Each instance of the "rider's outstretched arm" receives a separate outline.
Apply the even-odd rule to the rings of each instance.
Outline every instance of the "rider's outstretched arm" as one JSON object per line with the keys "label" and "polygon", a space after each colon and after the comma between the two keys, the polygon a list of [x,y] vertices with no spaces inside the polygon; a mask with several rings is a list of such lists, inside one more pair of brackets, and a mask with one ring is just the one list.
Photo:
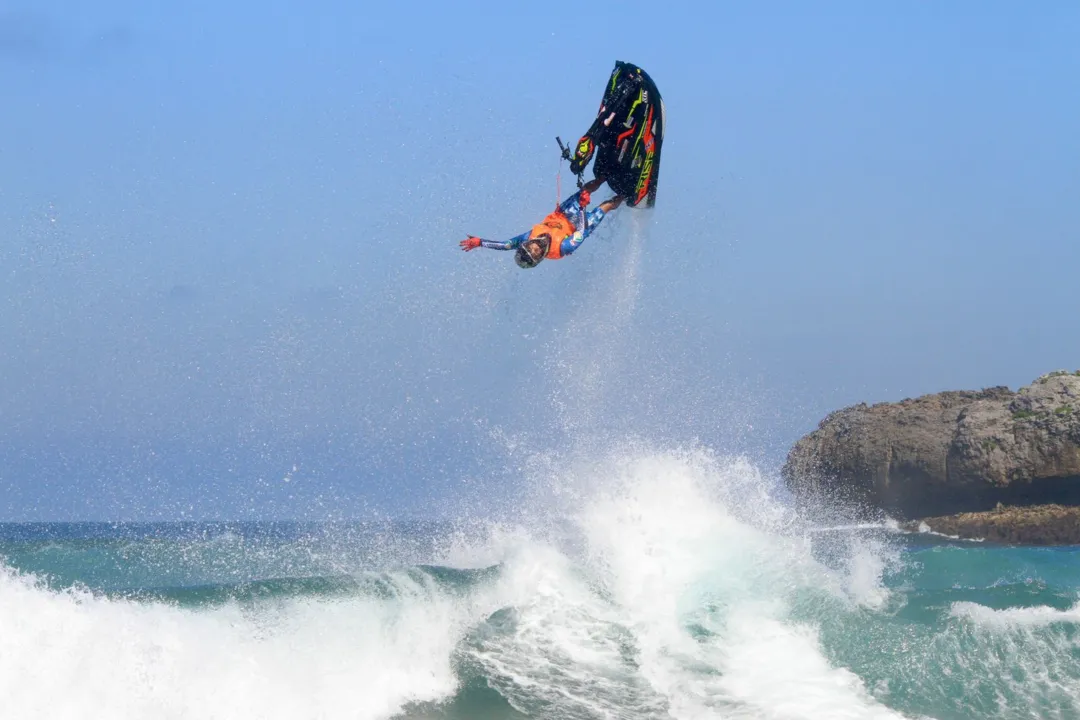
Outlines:
{"label": "rider's outstretched arm", "polygon": [[466,251],[471,250],[477,247],[500,250],[513,250],[520,246],[521,243],[529,237],[529,230],[508,240],[500,241],[490,240],[474,236],[470,236],[465,240],[461,241],[460,246]]}
{"label": "rider's outstretched arm", "polygon": [[513,250],[520,246],[521,243],[529,237],[530,232],[527,231],[508,240],[502,241],[497,241],[481,239],[481,246],[489,249],[508,250]]}

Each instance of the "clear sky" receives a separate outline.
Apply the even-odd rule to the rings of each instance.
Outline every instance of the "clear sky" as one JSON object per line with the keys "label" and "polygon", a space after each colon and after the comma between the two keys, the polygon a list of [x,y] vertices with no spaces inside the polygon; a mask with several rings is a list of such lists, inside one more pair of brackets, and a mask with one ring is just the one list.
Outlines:
{"label": "clear sky", "polygon": [[[433,516],[511,476],[526,447],[544,450],[563,411],[554,377],[575,364],[602,370],[605,397],[581,415],[577,433],[595,438],[634,432],[660,444],[696,438],[722,452],[747,452],[768,469],[830,409],[948,389],[1024,384],[1049,369],[1080,367],[1080,43],[1080,8],[1071,3],[584,3],[128,2],[16,2],[0,11],[0,519],[359,516],[369,511]],[[651,73],[666,101],[668,124],[655,211],[619,210],[571,259],[523,273],[506,252],[457,250],[465,233],[507,238],[534,224],[556,201],[557,135],[574,140],[589,126],[615,60],[635,62]],[[610,318],[628,287],[637,303],[626,319]],[[643,236],[636,266],[624,253],[634,232]]]}

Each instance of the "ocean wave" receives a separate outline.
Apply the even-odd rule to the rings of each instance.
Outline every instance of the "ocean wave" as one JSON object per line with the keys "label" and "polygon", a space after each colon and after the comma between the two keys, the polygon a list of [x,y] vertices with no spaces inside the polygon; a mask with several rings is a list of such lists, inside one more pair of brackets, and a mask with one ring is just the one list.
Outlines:
{"label": "ocean wave", "polygon": [[952,617],[969,621],[981,626],[1002,629],[1009,629],[1043,627],[1054,624],[1061,623],[1080,625],[1080,603],[1066,609],[1060,609],[1048,606],[1016,607],[996,609],[970,602],[957,602],[952,605],[950,612]]}
{"label": "ocean wave", "polygon": [[[426,564],[376,570],[203,584],[100,591],[75,583],[59,588],[30,573],[5,568],[0,575],[0,702],[8,718],[57,717],[84,707],[109,718],[168,717],[290,718],[499,717],[617,718],[722,716],[739,718],[900,717],[876,699],[857,674],[831,661],[814,624],[791,614],[800,592],[819,593],[845,611],[874,611],[883,595],[881,554],[870,545],[831,567],[815,559],[812,540],[794,531],[789,512],[769,499],[768,482],[751,464],[695,449],[657,452],[642,449],[575,463],[563,478],[575,492],[547,499],[549,512],[537,510],[534,523],[491,525],[485,532],[448,538]],[[234,539],[214,539],[214,551],[187,544],[188,556],[217,563],[224,543],[250,560],[249,571],[264,572],[264,564]],[[565,520],[557,531],[547,521],[553,511]]]}

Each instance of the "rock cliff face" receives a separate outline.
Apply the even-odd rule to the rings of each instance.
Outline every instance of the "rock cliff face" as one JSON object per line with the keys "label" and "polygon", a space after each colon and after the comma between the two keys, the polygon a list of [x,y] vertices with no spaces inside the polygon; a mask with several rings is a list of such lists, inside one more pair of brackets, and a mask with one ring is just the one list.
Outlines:
{"label": "rock cliff face", "polygon": [[1045,375],[1015,393],[1002,386],[975,392],[961,391],[944,392],[895,403],[853,406],[828,415],[815,431],[800,440],[790,452],[782,473],[788,486],[797,497],[826,496],[862,502],[905,520],[991,510],[1000,503],[1007,507],[1052,504],[1080,507],[1080,372],[1059,371]]}

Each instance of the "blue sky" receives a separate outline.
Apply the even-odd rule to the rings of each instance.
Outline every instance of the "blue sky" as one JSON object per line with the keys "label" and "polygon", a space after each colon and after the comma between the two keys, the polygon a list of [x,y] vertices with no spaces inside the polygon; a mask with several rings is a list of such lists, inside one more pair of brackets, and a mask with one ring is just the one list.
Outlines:
{"label": "blue sky", "polygon": [[[747,452],[768,468],[828,411],[854,402],[892,400],[945,389],[1024,384],[1048,369],[1080,367],[1079,285],[1080,111],[1080,11],[1067,3],[710,3],[592,5],[290,3],[9,2],[0,13],[0,254],[0,519],[255,517],[448,513],[499,486],[510,498],[521,453],[505,436],[524,433],[560,447],[558,373],[575,364],[604,370],[602,392],[571,433],[597,443],[632,432],[661,444],[698,439],[722,452]],[[571,260],[523,273],[505,253],[456,249],[465,233],[507,238],[536,222],[556,201],[557,135],[573,140],[588,127],[614,60],[637,62],[655,78],[669,116],[656,210],[619,210]],[[634,311],[624,326],[611,321],[632,234],[643,233]]]}

